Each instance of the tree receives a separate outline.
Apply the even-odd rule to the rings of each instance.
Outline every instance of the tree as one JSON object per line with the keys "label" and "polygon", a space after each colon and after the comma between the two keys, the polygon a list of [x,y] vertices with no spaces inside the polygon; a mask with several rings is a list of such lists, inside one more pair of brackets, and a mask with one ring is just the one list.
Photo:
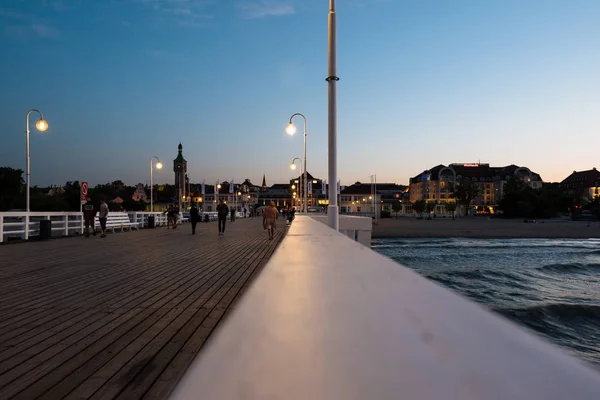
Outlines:
{"label": "tree", "polygon": [[426,211],[428,215],[428,219],[432,219],[430,215],[433,211],[435,216],[435,209],[437,202],[435,201],[427,201],[426,204]]}
{"label": "tree", "polygon": [[419,214],[422,219],[422,214],[426,209],[426,201],[424,200],[418,200],[414,202],[413,207],[415,212]]}
{"label": "tree", "polygon": [[0,167],[0,211],[5,211],[17,208],[24,208],[25,204],[23,193],[24,191],[23,170],[19,169],[15,169],[8,167]]}
{"label": "tree", "polygon": [[454,215],[456,208],[456,202],[449,202],[447,203],[446,204],[446,210],[449,211],[452,215],[453,219],[455,219],[455,215]]}
{"label": "tree", "polygon": [[394,200],[392,203],[392,209],[395,213],[396,215],[396,219],[398,216],[398,212],[402,210],[402,205],[400,201],[398,200]]}
{"label": "tree", "polygon": [[478,183],[470,179],[466,178],[459,181],[457,185],[451,182],[449,186],[450,192],[450,197],[456,199],[458,203],[465,206],[466,215],[468,216],[469,207],[474,198],[475,198],[479,195],[480,187]]}

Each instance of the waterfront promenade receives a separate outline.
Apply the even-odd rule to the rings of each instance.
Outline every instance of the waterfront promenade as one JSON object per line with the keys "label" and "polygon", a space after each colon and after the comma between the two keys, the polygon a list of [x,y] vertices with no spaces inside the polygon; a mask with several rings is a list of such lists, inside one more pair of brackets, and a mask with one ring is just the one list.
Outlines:
{"label": "waterfront promenade", "polygon": [[1,399],[157,399],[166,398],[211,333],[266,263],[285,234],[284,221],[279,222],[274,241],[269,241],[259,218],[228,221],[225,237],[218,237],[216,223],[199,223],[194,237],[189,225],[181,225],[177,230],[156,229],[113,234],[102,240],[99,236],[87,238],[80,237],[0,246],[0,395]]}

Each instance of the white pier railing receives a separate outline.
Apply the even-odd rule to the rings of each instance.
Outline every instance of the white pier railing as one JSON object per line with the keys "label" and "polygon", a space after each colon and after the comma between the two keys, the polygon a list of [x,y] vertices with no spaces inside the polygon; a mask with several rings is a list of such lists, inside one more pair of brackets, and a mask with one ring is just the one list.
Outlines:
{"label": "white pier railing", "polygon": [[39,235],[40,221],[45,220],[50,220],[52,233],[61,236],[66,236],[83,233],[83,216],[81,212],[24,212],[0,212],[0,244],[10,238],[19,238],[27,240],[31,237]]}
{"label": "white pier railing", "polygon": [[[339,231],[347,236],[351,239],[364,245],[370,247],[371,243],[373,220],[371,217],[344,215],[339,215]],[[322,214],[318,215],[312,214],[307,214],[314,219],[324,224],[328,224],[327,216]]]}
{"label": "white pier railing", "polygon": [[172,400],[212,399],[361,400],[482,400],[526,399],[531,400],[600,400],[600,373],[529,331],[448,290],[337,232],[307,216],[297,216],[280,246],[226,320],[211,336],[171,395]]}

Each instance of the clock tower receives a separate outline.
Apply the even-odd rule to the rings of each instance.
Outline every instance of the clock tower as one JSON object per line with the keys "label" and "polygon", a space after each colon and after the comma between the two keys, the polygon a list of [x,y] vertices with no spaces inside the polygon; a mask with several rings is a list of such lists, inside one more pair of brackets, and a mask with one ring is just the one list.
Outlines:
{"label": "clock tower", "polygon": [[187,161],[183,158],[182,151],[182,146],[181,142],[178,146],[178,154],[176,158],[173,162],[173,169],[175,177],[175,183],[176,195],[181,200],[181,196],[185,196],[186,181],[187,175]]}

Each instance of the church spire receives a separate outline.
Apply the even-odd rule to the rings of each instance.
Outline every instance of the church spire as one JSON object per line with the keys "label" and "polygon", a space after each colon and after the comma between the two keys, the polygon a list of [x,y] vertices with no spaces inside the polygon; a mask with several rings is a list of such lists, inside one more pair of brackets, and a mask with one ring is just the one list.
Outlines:
{"label": "church spire", "polygon": [[266,179],[265,174],[263,174],[262,189],[266,189],[267,187],[266,183]]}

